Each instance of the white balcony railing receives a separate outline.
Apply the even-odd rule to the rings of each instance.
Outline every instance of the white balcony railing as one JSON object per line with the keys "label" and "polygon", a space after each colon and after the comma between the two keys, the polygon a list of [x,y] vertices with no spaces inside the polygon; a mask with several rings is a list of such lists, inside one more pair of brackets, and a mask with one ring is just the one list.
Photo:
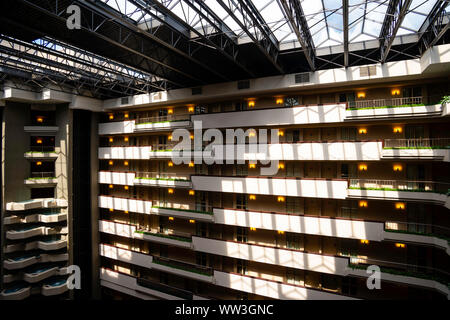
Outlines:
{"label": "white balcony railing", "polygon": [[384,139],[384,148],[412,148],[410,149],[419,148],[448,148],[450,145],[450,138],[418,138],[414,139]]}
{"label": "white balcony railing", "polygon": [[433,192],[438,193],[447,194],[450,188],[450,183],[427,181],[403,180],[390,180],[368,179],[349,179],[349,188],[358,189],[380,190],[391,191],[412,191]]}
{"label": "white balcony railing", "polygon": [[410,105],[410,106],[419,105],[423,105],[423,97],[419,96],[417,97],[404,97],[398,98],[382,99],[366,100],[362,100],[352,101],[348,102],[348,108],[351,109],[368,108],[391,107]]}

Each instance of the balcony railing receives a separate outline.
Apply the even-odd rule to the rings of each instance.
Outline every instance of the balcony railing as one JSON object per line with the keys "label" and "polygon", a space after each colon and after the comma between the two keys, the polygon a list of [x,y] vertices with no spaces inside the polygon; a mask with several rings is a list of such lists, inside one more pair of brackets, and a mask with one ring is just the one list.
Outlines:
{"label": "balcony railing", "polygon": [[55,178],[55,173],[54,171],[52,172],[31,172],[31,175],[29,179],[38,179],[51,178]]}
{"label": "balcony railing", "polygon": [[407,97],[397,98],[383,99],[367,100],[349,101],[347,108],[350,109],[376,108],[392,107],[411,106],[423,105],[423,96],[417,97]]}
{"label": "balcony railing", "polygon": [[445,240],[450,241],[450,228],[444,227],[443,226],[427,224],[411,222],[387,221],[385,223],[385,230],[391,232],[395,232],[415,234],[429,236],[434,236]]}
{"label": "balcony railing", "polygon": [[41,153],[50,152],[55,152],[55,147],[53,146],[30,146],[30,151],[33,152],[43,152]]}
{"label": "balcony railing", "polygon": [[168,229],[163,232],[158,232],[160,231],[156,229],[140,228],[134,232],[144,234],[146,235],[164,238],[176,240],[186,242],[192,242],[192,238],[190,233],[178,231],[175,232],[173,229]]}
{"label": "balcony railing", "polygon": [[138,179],[159,180],[181,181],[189,181],[190,177],[187,175],[181,175],[176,173],[160,172],[136,172],[135,176],[137,180]]}
{"label": "balcony railing", "polygon": [[153,263],[159,264],[165,266],[190,272],[196,273],[201,275],[212,276],[213,274],[213,269],[209,267],[193,264],[188,263],[163,257],[158,257],[154,256],[153,259]]}
{"label": "balcony railing", "polygon": [[193,298],[193,294],[192,292],[167,285],[149,280],[144,278],[137,278],[137,284],[152,290],[158,291],[174,296],[187,300],[192,300]]}
{"label": "balcony railing", "polygon": [[152,117],[137,117],[134,124],[156,123],[161,122],[186,121],[189,121],[190,119],[191,114],[179,114],[175,115],[158,116]]}
{"label": "balcony railing", "polygon": [[151,147],[151,151],[172,151],[175,145],[176,147],[177,143],[168,143],[166,144],[152,144]]}
{"label": "balcony railing", "polygon": [[205,214],[213,214],[213,207],[208,205],[206,205],[196,204],[194,209],[190,209],[187,205],[183,205],[172,203],[168,203],[165,201],[154,200],[153,203],[153,208],[164,209],[174,210],[178,211],[191,212]]}
{"label": "balcony railing", "polygon": [[384,148],[401,148],[409,149],[432,148],[450,148],[450,138],[418,138],[414,139],[384,139]]}
{"label": "balcony railing", "polygon": [[350,266],[353,268],[362,269],[366,270],[369,265],[375,265],[379,266],[382,272],[399,275],[420,278],[424,279],[433,280],[441,283],[447,285],[450,283],[450,273],[444,270],[437,268],[433,267],[421,266],[414,264],[410,264],[387,261],[366,258],[352,257],[350,259]]}
{"label": "balcony railing", "polygon": [[450,187],[450,183],[427,181],[403,180],[389,180],[367,179],[349,179],[349,188],[352,189],[375,190],[394,191],[408,191],[429,192],[433,192],[437,193],[448,194]]}

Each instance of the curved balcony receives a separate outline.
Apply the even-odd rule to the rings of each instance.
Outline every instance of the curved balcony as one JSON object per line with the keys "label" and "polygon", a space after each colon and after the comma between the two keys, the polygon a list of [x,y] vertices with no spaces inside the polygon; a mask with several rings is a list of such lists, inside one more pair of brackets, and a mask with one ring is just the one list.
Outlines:
{"label": "curved balcony", "polygon": [[53,267],[38,267],[24,273],[22,277],[23,280],[29,283],[36,283],[53,276],[62,275],[67,273],[67,269],[65,268]]}
{"label": "curved balcony", "polygon": [[5,269],[11,270],[20,269],[30,266],[36,263],[55,262],[68,261],[68,256],[67,252],[62,254],[47,254],[27,255],[23,255],[18,257],[6,259],[3,263]]}
{"label": "curved balcony", "polygon": [[47,281],[42,285],[41,294],[45,296],[51,296],[63,294],[64,292],[68,291],[67,280],[68,279],[53,279],[48,281]]}
{"label": "curved balcony", "polygon": [[4,300],[22,300],[28,298],[31,294],[31,287],[27,285],[23,284],[24,285],[18,285],[11,288],[5,289],[1,292],[1,299]]}
{"label": "curved balcony", "polygon": [[6,233],[6,238],[12,240],[24,239],[36,236],[46,235],[61,234],[67,234],[69,228],[65,227],[55,227],[33,226],[29,226],[24,228],[15,230],[8,230]]}
{"label": "curved balcony", "polygon": [[67,247],[67,240],[63,239],[54,240],[53,238],[49,240],[35,241],[25,243],[21,243],[7,244],[4,249],[4,253],[9,253],[19,251],[28,251],[32,250],[39,249],[46,251],[58,250]]}
{"label": "curved balcony", "polygon": [[449,192],[450,188],[450,183],[427,181],[401,180],[389,180],[367,179],[349,179],[348,196],[351,198],[361,198],[384,199],[395,200],[400,199],[412,201],[426,201],[444,205],[448,208],[450,208]]}
{"label": "curved balcony", "polygon": [[53,212],[46,212],[48,213],[30,214],[32,215],[23,216],[11,215],[4,218],[4,224],[6,225],[10,224],[29,223],[55,223],[67,220],[67,213]]}

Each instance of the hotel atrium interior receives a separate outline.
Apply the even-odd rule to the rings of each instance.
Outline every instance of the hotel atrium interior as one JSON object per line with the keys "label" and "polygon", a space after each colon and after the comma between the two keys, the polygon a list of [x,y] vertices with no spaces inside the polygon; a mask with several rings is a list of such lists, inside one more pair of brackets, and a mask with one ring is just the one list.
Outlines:
{"label": "hotel atrium interior", "polygon": [[450,0],[1,0],[0,5],[0,99],[1,139],[0,300],[46,301],[81,300],[446,300],[450,299]]}

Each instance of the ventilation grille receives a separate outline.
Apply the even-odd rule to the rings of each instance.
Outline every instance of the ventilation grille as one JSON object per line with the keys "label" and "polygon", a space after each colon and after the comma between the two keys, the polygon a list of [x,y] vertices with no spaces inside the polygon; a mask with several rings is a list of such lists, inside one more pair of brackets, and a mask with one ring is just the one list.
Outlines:
{"label": "ventilation grille", "polygon": [[248,80],[242,80],[237,82],[237,88],[238,90],[245,89],[249,89],[250,87],[250,81]]}
{"label": "ventilation grille", "polygon": [[310,74],[308,73],[300,73],[295,75],[295,83],[306,83],[310,82]]}
{"label": "ventilation grille", "polygon": [[378,73],[377,72],[376,66],[364,66],[359,68],[361,77],[374,76]]}
{"label": "ventilation grille", "polygon": [[192,88],[192,95],[198,95],[202,94],[202,88],[200,87],[195,87],[197,88]]}
{"label": "ventilation grille", "polygon": [[121,100],[121,105],[128,104],[129,102],[129,97],[122,97]]}

